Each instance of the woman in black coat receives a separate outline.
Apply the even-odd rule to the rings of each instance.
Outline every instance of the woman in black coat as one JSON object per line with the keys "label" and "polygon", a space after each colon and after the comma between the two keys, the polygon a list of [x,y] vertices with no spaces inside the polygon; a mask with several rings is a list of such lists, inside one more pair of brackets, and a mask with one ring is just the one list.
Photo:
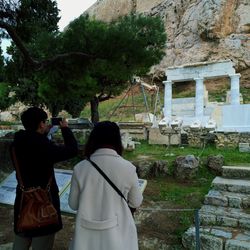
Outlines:
{"label": "woman in black coat", "polygon": [[46,136],[49,129],[47,122],[47,113],[41,109],[36,107],[33,107],[28,109],[22,114],[21,119],[25,129],[16,132],[12,146],[15,150],[16,155],[23,183],[26,188],[39,186],[45,189],[52,175],[52,181],[50,190],[51,194],[52,202],[57,211],[59,219],[59,224],[40,228],[31,231],[27,231],[23,233],[19,233],[16,226],[19,213],[21,194],[20,186],[17,184],[16,193],[16,197],[14,205],[14,227],[15,237],[13,249],[17,250],[26,249],[28,250],[31,245],[34,249],[49,250],[53,248],[54,237],[56,232],[62,228],[62,224],[60,208],[59,191],[55,178],[54,167],[54,163],[74,157],[77,153],[77,143],[72,132],[68,127],[68,123],[64,120],[59,123],[64,141],[64,145],[57,145],[51,142]]}

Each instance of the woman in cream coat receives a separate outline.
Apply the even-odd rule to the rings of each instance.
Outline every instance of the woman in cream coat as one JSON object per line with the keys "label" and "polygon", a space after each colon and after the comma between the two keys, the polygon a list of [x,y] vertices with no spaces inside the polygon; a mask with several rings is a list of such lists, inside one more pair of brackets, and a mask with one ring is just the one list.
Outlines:
{"label": "woman in cream coat", "polygon": [[143,199],[141,191],[139,190],[138,179],[135,166],[121,157],[122,151],[122,146],[119,127],[113,122],[106,121],[98,123],[94,128],[91,133],[85,149],[85,155],[98,165],[101,169],[118,188],[125,197],[129,204],[115,191],[107,181],[93,166],[88,160],[83,160],[74,167],[69,198],[69,204],[72,209],[77,211],[74,236],[71,245],[71,249],[76,250],[138,250],[138,245],[137,232],[133,217],[128,206],[135,208],[139,207]]}

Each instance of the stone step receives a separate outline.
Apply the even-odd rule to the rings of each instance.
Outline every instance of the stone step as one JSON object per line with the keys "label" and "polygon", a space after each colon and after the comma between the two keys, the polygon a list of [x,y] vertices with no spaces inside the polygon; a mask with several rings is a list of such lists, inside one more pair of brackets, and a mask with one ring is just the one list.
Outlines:
{"label": "stone step", "polygon": [[[209,227],[203,226],[199,228],[200,238],[200,245],[201,249],[222,250],[250,250],[250,231],[242,230],[235,229],[226,227]],[[183,234],[182,241],[183,245],[186,249],[195,250],[196,248],[195,231],[195,227],[191,227]]]}
{"label": "stone step", "polygon": [[246,194],[229,192],[216,190],[210,190],[208,194],[205,197],[204,204],[207,205],[220,206],[224,207],[239,208],[250,208],[250,194]]}
{"label": "stone step", "polygon": [[222,176],[226,178],[243,179],[249,179],[250,181],[250,166],[223,166],[222,169]]}
{"label": "stone step", "polygon": [[235,179],[231,179],[220,177],[215,177],[215,178],[212,183],[212,188],[216,190],[231,192],[239,193],[250,194],[250,180]]}
{"label": "stone step", "polygon": [[249,211],[242,209],[237,208],[221,207],[209,205],[203,205],[200,210],[199,212],[200,224],[203,225],[207,226],[208,225],[228,227],[246,229],[246,230],[250,230],[250,215]]}

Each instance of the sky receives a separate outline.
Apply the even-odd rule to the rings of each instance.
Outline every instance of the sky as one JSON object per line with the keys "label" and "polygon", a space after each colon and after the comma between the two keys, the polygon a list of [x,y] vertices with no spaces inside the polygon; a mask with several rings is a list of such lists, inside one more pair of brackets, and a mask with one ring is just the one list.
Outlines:
{"label": "sky", "polygon": [[96,0],[57,0],[58,8],[60,10],[59,16],[61,16],[61,18],[59,22],[59,29],[62,30],[63,30],[63,28],[69,24],[69,22],[80,16],[82,13],[96,2]]}
{"label": "sky", "polygon": [[[61,18],[58,24],[60,32],[61,31],[64,29],[65,25],[66,26],[73,20],[81,15],[82,13],[96,2],[96,0],[55,0],[57,1],[58,9],[60,10],[59,15]],[[2,48],[4,52],[5,57],[6,55],[5,53],[6,47],[10,45],[10,41],[6,39],[3,39],[2,42]]]}

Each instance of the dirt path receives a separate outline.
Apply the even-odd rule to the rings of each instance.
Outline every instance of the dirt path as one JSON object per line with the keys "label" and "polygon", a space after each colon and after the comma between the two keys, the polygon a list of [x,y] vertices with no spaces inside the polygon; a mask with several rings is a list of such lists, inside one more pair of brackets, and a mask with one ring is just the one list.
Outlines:
{"label": "dirt path", "polygon": [[[13,242],[14,237],[13,228],[13,208],[5,206],[0,205],[0,245],[0,249],[2,250],[3,247],[1,247],[3,245]],[[74,217],[70,216],[63,216],[63,221],[64,229],[57,233],[54,248],[56,250],[67,250],[68,248],[68,243],[69,243],[71,238],[72,238],[73,233]]]}
{"label": "dirt path", "polygon": [[[141,211],[137,213],[135,219],[137,223],[138,232],[139,240],[140,250],[153,250],[158,249],[162,250],[169,249],[183,249],[180,245],[180,235],[178,235],[179,218],[173,213],[166,213],[159,211],[144,211],[145,206],[143,206]],[[13,209],[14,208],[0,205],[0,250],[11,250],[11,244],[13,241],[14,236],[13,229]],[[63,215],[63,221],[64,227],[61,231],[56,234],[56,238],[54,246],[54,250],[67,250],[69,243],[72,238],[74,227],[74,220],[75,220],[73,216]],[[155,206],[156,210],[160,207],[164,207],[164,205],[154,204],[148,204],[151,208]],[[3,247],[6,245],[8,247]]]}

